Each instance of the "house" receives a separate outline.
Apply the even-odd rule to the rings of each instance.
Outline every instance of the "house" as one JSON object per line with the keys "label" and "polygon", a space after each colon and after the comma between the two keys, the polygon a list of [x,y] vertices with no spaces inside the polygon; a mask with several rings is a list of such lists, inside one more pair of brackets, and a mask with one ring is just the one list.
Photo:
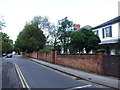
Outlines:
{"label": "house", "polygon": [[91,29],[93,27],[89,25],[85,25],[85,26],[81,28]]}
{"label": "house", "polygon": [[120,16],[118,16],[102,24],[92,28],[91,30],[97,35],[98,35],[101,41],[101,43],[99,43],[102,49],[104,49],[106,54],[112,54],[110,55],[120,54],[120,50],[118,49],[117,48],[118,44],[118,40],[120,37]]}

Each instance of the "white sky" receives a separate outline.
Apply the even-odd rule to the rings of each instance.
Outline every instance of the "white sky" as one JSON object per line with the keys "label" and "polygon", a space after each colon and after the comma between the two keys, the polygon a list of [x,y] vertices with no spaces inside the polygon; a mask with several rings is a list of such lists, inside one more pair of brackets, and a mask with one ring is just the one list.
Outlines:
{"label": "white sky", "polygon": [[82,27],[86,25],[96,26],[105,22],[118,16],[118,3],[120,0],[0,0],[0,16],[4,16],[5,22],[6,22],[6,26],[3,30],[3,32],[7,33],[10,37],[12,39],[15,41],[20,31],[23,30],[24,26],[27,21],[31,21],[33,17],[37,15],[40,16],[46,16],[49,18],[50,22],[57,24],[57,21],[62,19],[67,16],[69,20],[71,20],[75,23],[82,25],[80,26]]}

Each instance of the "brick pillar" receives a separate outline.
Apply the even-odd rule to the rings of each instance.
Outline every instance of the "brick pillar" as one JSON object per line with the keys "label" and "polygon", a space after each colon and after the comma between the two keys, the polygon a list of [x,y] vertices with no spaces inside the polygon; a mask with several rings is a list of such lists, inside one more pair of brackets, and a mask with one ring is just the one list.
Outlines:
{"label": "brick pillar", "polygon": [[55,50],[53,50],[52,52],[51,50],[52,58],[52,62],[54,65],[55,61]]}
{"label": "brick pillar", "polygon": [[44,53],[44,61],[47,61],[47,53]]}
{"label": "brick pillar", "polygon": [[38,52],[36,52],[37,54],[37,60],[38,58]]}
{"label": "brick pillar", "polygon": [[52,50],[52,63],[56,64],[56,60],[58,51],[54,50]]}
{"label": "brick pillar", "polygon": [[54,50],[50,51],[52,52],[52,63],[56,64],[54,63],[56,63],[56,59],[57,53],[59,51]]}
{"label": "brick pillar", "polygon": [[99,51],[98,49],[97,62],[97,73],[99,74],[103,74],[103,60],[104,54],[104,50],[100,49]]}
{"label": "brick pillar", "polygon": [[57,59],[58,51],[56,49],[55,54],[55,64],[57,64]]}

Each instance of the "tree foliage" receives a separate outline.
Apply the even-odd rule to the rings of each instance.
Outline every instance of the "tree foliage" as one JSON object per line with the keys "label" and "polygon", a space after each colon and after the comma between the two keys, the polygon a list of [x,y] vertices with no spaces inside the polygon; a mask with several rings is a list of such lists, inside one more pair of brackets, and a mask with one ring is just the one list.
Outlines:
{"label": "tree foliage", "polygon": [[52,46],[50,47],[54,47],[51,49],[56,49],[57,50],[58,43],[59,41],[58,40],[59,34],[56,26],[55,25],[51,25],[51,29],[48,30],[48,35],[49,33],[48,37],[49,35],[48,39],[48,43]]}
{"label": "tree foliage", "polygon": [[[68,20],[66,16],[64,19],[60,20],[58,20],[58,26],[56,26],[50,22],[49,21],[47,17],[35,16],[31,22],[31,24],[32,24],[40,28],[45,32],[47,40],[46,41],[46,45],[48,45],[52,46],[50,47],[59,51],[61,50],[61,46],[64,50],[64,52],[67,52],[68,44],[68,43],[70,39],[67,37],[70,37],[70,31],[71,31],[73,27],[71,26],[73,26],[73,22]],[[44,49],[46,49],[45,47]]]}
{"label": "tree foliage", "polygon": [[44,16],[46,17],[39,16],[35,16],[30,23],[31,24],[32,24],[38,27],[42,30],[49,29],[50,27],[50,23],[48,19],[48,17]]}
{"label": "tree foliage", "polygon": [[86,53],[88,53],[92,50],[95,51],[99,48],[99,44],[97,43],[100,43],[100,40],[98,36],[96,35],[91,31],[87,29],[83,28],[81,29],[79,30],[81,31],[76,31],[72,32],[71,36],[70,51],[73,52],[79,52],[79,53],[83,51],[85,48]]}
{"label": "tree foliage", "polygon": [[2,53],[11,53],[13,50],[13,39],[12,41],[6,33],[4,33],[0,32],[0,37],[2,37]]}
{"label": "tree foliage", "polygon": [[[35,16],[30,23],[36,26],[42,30],[46,37],[46,45],[43,49],[43,51],[47,51],[52,50],[45,47],[51,46],[49,47],[53,49],[54,47],[55,49],[57,42],[56,44],[57,40],[57,37],[58,35],[56,31],[56,27],[53,23],[49,22],[49,21],[48,17],[44,16],[46,17],[36,16]],[[41,49],[40,51],[42,51]]]}
{"label": "tree foliage", "polygon": [[27,24],[24,28],[19,34],[15,43],[15,48],[17,51],[28,52],[39,51],[41,48],[42,50],[45,44],[46,39],[43,33],[43,31],[41,31],[41,29],[36,26],[32,24]]}
{"label": "tree foliage", "polygon": [[85,44],[84,40],[85,36],[85,34],[79,31],[74,31],[76,32],[72,32],[71,35],[70,49],[70,53],[74,53],[75,55],[75,53],[83,51]]}
{"label": "tree foliage", "polygon": [[47,53],[53,50],[53,47],[50,45],[45,45],[45,47],[38,52],[44,53]]}
{"label": "tree foliage", "polygon": [[6,26],[5,23],[5,22],[2,16],[1,15],[0,22],[0,30],[1,30]]}
{"label": "tree foliage", "polygon": [[[63,19],[58,21],[58,30],[59,38],[61,45],[60,43],[62,50],[63,48],[63,53],[67,53],[68,48],[70,41],[70,33],[72,32],[73,28],[73,22],[67,19],[67,17],[66,17]],[[59,45],[59,47],[60,47],[60,46]]]}

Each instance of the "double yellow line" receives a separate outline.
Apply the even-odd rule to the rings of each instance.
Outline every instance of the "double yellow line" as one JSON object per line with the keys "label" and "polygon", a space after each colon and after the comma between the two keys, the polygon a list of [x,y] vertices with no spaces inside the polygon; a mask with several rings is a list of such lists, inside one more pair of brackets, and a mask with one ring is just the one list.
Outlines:
{"label": "double yellow line", "polygon": [[30,88],[25,79],[20,69],[17,64],[14,63],[16,71],[19,77],[22,84],[22,88],[28,88],[26,89],[30,90]]}

